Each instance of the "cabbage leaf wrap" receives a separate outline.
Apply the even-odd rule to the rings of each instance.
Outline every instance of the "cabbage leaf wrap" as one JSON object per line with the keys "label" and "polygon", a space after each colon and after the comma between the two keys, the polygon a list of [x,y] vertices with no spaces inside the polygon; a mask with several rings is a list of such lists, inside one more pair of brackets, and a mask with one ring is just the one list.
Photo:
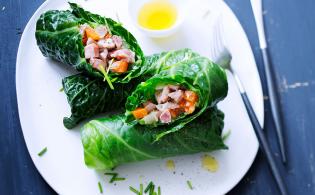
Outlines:
{"label": "cabbage leaf wrap", "polygon": [[[194,92],[198,95],[198,101],[196,105],[196,110],[190,115],[183,114],[172,120],[171,124],[175,124],[172,128],[168,128],[167,131],[161,132],[158,139],[167,134],[178,130],[185,126],[188,123],[199,116],[209,107],[215,106],[218,102],[226,97],[228,89],[227,77],[225,72],[222,68],[205,57],[197,56],[184,61],[163,66],[160,72],[147,80],[139,84],[133,92],[127,99],[126,106],[126,120],[129,122],[133,121],[139,123],[140,123],[138,119],[137,121],[131,113],[145,102],[154,100],[157,87],[165,85],[180,85]],[[159,122],[153,125],[153,127],[157,125],[169,125],[170,123],[165,124],[165,123]]]}
{"label": "cabbage leaf wrap", "polygon": [[89,77],[81,73],[81,74],[74,75],[67,77],[62,80],[63,90],[67,97],[68,103],[71,109],[71,117],[64,117],[63,122],[64,126],[68,129],[72,129],[80,122],[85,119],[95,116],[95,115],[109,111],[122,109],[124,107],[126,99],[132,91],[138,82],[134,80],[127,84],[115,84],[115,90],[111,90],[109,86],[102,81],[101,80]]}
{"label": "cabbage leaf wrap", "polygon": [[158,128],[150,129],[144,126],[133,123],[126,123],[123,115],[115,115],[111,117],[103,118],[91,121],[84,126],[81,133],[81,137],[84,150],[84,157],[85,163],[88,167],[100,170],[113,168],[121,164],[146,160],[163,158],[172,156],[214,151],[214,150],[227,149],[227,147],[224,143],[221,135],[224,124],[224,114],[216,108],[212,108],[203,113],[201,116],[191,122],[179,131],[166,135],[161,140],[154,142],[158,134],[162,131],[167,131],[171,126],[162,126]]}
{"label": "cabbage leaf wrap", "polygon": [[73,67],[80,72],[83,72],[95,77],[104,79],[104,75],[98,70],[92,67],[85,58],[84,53],[84,46],[82,40],[82,36],[80,33],[80,25],[84,24],[88,24],[93,27],[100,25],[106,25],[110,30],[111,34],[120,36],[123,40],[124,45],[129,49],[135,53],[135,63],[131,64],[127,72],[123,74],[119,74],[111,72],[107,73],[111,82],[121,82],[126,83],[131,80],[129,75],[139,70],[144,62],[144,55],[137,41],[132,34],[125,29],[121,24],[111,19],[94,14],[84,10],[84,9],[73,3],[69,3],[71,7],[72,11],[68,10],[65,11],[61,10],[51,10],[46,12],[41,15],[37,22],[35,35],[39,49],[45,57],[51,58]]}
{"label": "cabbage leaf wrap", "polygon": [[126,99],[132,92],[140,82],[145,80],[155,74],[161,71],[162,67],[188,60],[199,55],[188,49],[183,49],[179,50],[174,50],[155,54],[145,57],[145,62],[140,72],[141,77],[137,77],[126,84],[114,83],[115,90],[111,90],[104,82],[96,78],[81,74],[74,75],[64,78],[62,82],[64,91],[71,109],[71,117],[64,117],[63,122],[65,127],[69,129],[73,128],[81,121],[101,113],[115,110],[124,109]]}

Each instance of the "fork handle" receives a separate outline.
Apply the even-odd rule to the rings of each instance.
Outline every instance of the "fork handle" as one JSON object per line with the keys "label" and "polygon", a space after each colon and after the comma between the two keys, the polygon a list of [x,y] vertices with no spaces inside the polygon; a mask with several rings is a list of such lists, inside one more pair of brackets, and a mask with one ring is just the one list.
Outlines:
{"label": "fork handle", "polygon": [[278,141],[281,153],[281,155],[283,163],[286,163],[286,153],[284,145],[284,143],[282,123],[281,119],[279,101],[278,95],[276,91],[276,87],[274,81],[271,69],[269,57],[267,47],[261,49],[263,60],[265,72],[267,86],[269,97],[270,105],[274,123],[275,124]]}
{"label": "fork handle", "polygon": [[264,153],[267,159],[268,163],[270,167],[279,189],[282,195],[287,195],[287,192],[286,187],[283,180],[278,168],[275,162],[275,160],[272,153],[267,140],[263,131],[260,125],[256,115],[252,107],[247,95],[245,91],[241,92],[241,96],[245,105],[247,111],[259,141],[260,145],[260,147]]}

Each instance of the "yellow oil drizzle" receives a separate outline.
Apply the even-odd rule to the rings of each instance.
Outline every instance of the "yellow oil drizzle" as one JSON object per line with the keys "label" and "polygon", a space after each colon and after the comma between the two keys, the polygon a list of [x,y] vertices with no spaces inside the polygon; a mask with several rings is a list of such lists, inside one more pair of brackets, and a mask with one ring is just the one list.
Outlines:
{"label": "yellow oil drizzle", "polygon": [[202,167],[207,170],[211,172],[216,172],[218,170],[219,166],[218,162],[217,161],[214,157],[208,155],[204,155],[202,158]]}
{"label": "yellow oil drizzle", "polygon": [[142,27],[153,30],[160,30],[169,28],[173,25],[175,24],[177,17],[177,10],[175,6],[168,0],[153,0],[144,4],[142,7],[139,12],[138,18],[138,22]]}
{"label": "yellow oil drizzle", "polygon": [[175,170],[175,164],[173,160],[167,160],[166,163],[166,167],[171,171]]}

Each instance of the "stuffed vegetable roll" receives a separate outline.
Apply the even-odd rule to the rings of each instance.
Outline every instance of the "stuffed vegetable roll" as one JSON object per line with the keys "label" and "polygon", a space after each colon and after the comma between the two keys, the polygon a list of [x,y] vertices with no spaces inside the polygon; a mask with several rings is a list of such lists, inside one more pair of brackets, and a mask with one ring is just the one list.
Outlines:
{"label": "stuffed vegetable roll", "polygon": [[126,107],[127,122],[134,121],[142,125],[155,126],[175,123],[176,125],[161,134],[158,138],[159,138],[168,133],[176,131],[200,115],[209,107],[216,105],[216,103],[226,97],[228,89],[227,78],[224,70],[220,67],[204,57],[199,56],[179,63],[171,64],[168,66],[164,66],[159,73],[147,80],[139,84],[132,94],[127,98]]}
{"label": "stuffed vegetable roll", "polygon": [[111,117],[91,121],[84,126],[81,134],[82,142],[84,149],[84,157],[85,163],[88,167],[96,169],[110,169],[124,163],[134,162],[152,159],[164,158],[172,156],[197,153],[202,152],[208,152],[227,148],[223,142],[221,134],[224,124],[224,114],[216,108],[212,108],[203,113],[200,117],[191,122],[181,130],[167,135],[157,142],[156,137],[161,132],[169,130],[170,126],[164,126],[152,129],[147,129],[147,127],[133,123],[126,123],[123,115],[115,115]]}
{"label": "stuffed vegetable roll", "polygon": [[67,97],[68,103],[71,109],[71,117],[64,117],[63,123],[65,127],[69,129],[74,128],[80,121],[94,116],[98,114],[114,110],[123,109],[127,98],[141,81],[143,81],[155,74],[161,71],[162,68],[170,65],[191,59],[193,57],[199,55],[188,49],[182,49],[180,50],[176,50],[155,54],[145,57],[145,62],[139,73],[142,77],[135,76],[129,83],[125,84],[114,83],[115,90],[110,90],[109,86],[99,79],[82,74],[74,75],[64,78],[62,82],[65,93]]}
{"label": "stuffed vegetable roll", "polygon": [[103,17],[86,11],[74,3],[70,3],[72,11],[62,11],[54,10],[43,13],[37,21],[35,37],[36,35],[37,44],[43,55],[72,66],[79,71],[84,72],[92,76],[106,80],[113,90],[112,82],[120,82],[125,83],[129,82],[128,75],[138,71],[141,67],[144,61],[143,53],[135,38],[120,24],[109,18]]}

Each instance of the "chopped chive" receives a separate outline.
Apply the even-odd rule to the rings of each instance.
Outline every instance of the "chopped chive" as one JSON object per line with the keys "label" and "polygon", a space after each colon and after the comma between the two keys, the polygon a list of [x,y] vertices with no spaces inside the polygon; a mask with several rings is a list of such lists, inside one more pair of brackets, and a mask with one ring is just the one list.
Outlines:
{"label": "chopped chive", "polygon": [[140,187],[140,191],[139,195],[143,195],[143,184],[141,182]]}
{"label": "chopped chive", "polygon": [[191,181],[187,180],[187,184],[190,189],[193,190],[193,185],[192,187]]}
{"label": "chopped chive", "polygon": [[158,186],[158,190],[157,194],[160,195],[161,195],[161,190],[160,186]]}
{"label": "chopped chive", "polygon": [[224,133],[222,137],[223,141],[224,141],[229,137],[231,133],[231,129],[229,129],[227,133],[226,131],[225,135]]}
{"label": "chopped chive", "polygon": [[111,81],[107,73],[103,67],[101,65],[100,70],[102,74],[103,74],[105,78],[104,81],[106,80],[111,89],[114,90],[114,86],[113,86]]}
{"label": "chopped chive", "polygon": [[145,189],[144,192],[146,193],[150,190],[152,185],[153,185],[153,184],[152,180]]}
{"label": "chopped chive", "polygon": [[153,183],[150,189],[149,194],[149,195],[153,195],[154,194],[154,190],[155,186]]}
{"label": "chopped chive", "polygon": [[130,191],[131,191],[138,195],[139,193],[140,192],[131,186],[129,186]]}
{"label": "chopped chive", "polygon": [[117,173],[103,173],[106,175],[110,175],[117,176],[119,174]]}
{"label": "chopped chive", "polygon": [[102,183],[98,182],[98,185],[100,193],[103,193],[103,189],[101,184]]}
{"label": "chopped chive", "polygon": [[115,181],[122,181],[126,179],[124,178],[120,178],[113,176],[110,181],[110,183],[113,183]]}
{"label": "chopped chive", "polygon": [[111,82],[115,82],[118,78],[116,77],[115,79],[114,77],[111,81]]}
{"label": "chopped chive", "polygon": [[39,157],[40,155],[40,157],[44,155],[47,151],[47,147],[43,148],[38,154]]}
{"label": "chopped chive", "polygon": [[64,90],[63,86],[62,88],[59,89],[59,92],[63,92]]}

